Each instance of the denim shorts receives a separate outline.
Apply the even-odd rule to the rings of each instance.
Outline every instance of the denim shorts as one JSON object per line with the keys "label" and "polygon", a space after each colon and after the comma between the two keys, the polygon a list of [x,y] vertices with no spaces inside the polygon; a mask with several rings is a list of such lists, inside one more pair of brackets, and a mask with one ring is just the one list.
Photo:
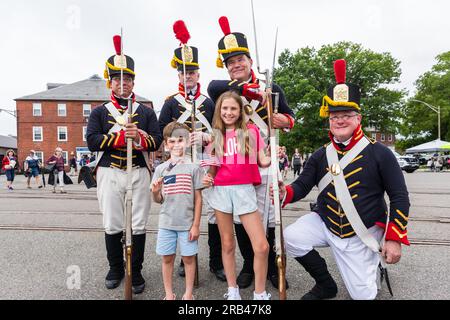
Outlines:
{"label": "denim shorts", "polygon": [[156,253],[161,256],[172,255],[176,254],[177,240],[178,240],[180,251],[181,256],[195,256],[198,252],[198,240],[193,241],[189,241],[189,231],[179,231],[164,229],[159,229],[157,238]]}
{"label": "denim shorts", "polygon": [[243,185],[218,186],[214,186],[208,200],[209,205],[216,210],[226,213],[229,213],[237,216],[254,212],[258,209],[255,187],[251,184],[245,184]]}
{"label": "denim shorts", "polygon": [[7,181],[12,182],[14,181],[14,177],[15,175],[14,170],[5,170],[5,174],[6,174]]}
{"label": "denim shorts", "polygon": [[31,176],[35,177],[39,176],[39,169],[36,167],[32,168],[31,167],[30,178]]}

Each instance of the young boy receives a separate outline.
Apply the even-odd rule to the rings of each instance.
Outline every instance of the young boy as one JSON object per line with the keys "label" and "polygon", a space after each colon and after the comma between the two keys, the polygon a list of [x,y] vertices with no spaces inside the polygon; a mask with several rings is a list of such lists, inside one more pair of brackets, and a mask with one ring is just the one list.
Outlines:
{"label": "young boy", "polygon": [[181,254],[185,267],[186,288],[182,300],[193,300],[193,290],[195,274],[195,256],[198,252],[198,242],[202,202],[201,190],[203,187],[201,169],[186,156],[186,148],[189,142],[189,129],[183,124],[172,122],[165,127],[163,134],[165,146],[170,151],[170,159],[156,167],[152,182],[152,191],[154,201],[162,204],[160,214],[156,253],[162,256],[162,271],[166,296],[164,300],[173,300],[177,297],[173,292],[172,279],[178,239]]}

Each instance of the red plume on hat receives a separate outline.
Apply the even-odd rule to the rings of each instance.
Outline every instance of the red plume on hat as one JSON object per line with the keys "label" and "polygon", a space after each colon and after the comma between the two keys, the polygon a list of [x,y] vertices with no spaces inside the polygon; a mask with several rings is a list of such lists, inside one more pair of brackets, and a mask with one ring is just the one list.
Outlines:
{"label": "red plume on hat", "polygon": [[334,68],[335,76],[337,84],[342,84],[346,82],[346,61],[343,59],[339,59],[334,62]]}
{"label": "red plume on hat", "polygon": [[231,32],[231,31],[228,19],[226,16],[223,16],[219,18],[219,24],[225,36],[230,34]]}
{"label": "red plume on hat", "polygon": [[184,22],[185,21],[179,20],[175,22],[173,26],[173,30],[175,34],[175,36],[182,44],[186,44],[190,38],[190,35]]}
{"label": "red plume on hat", "polygon": [[122,40],[120,35],[115,35],[113,38],[114,45],[115,49],[117,55],[121,55],[122,53]]}

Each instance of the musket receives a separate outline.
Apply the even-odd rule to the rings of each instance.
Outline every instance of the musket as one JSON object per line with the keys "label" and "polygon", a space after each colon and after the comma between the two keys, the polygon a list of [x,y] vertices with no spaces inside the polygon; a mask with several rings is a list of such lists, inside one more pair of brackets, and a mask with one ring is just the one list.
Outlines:
{"label": "musket", "polygon": [[[124,246],[125,269],[125,273],[124,296],[125,300],[132,300],[132,234],[132,168],[133,138],[127,138],[127,180],[125,200],[125,223]],[[131,96],[128,100],[128,106],[127,110],[128,116],[127,123],[132,123],[132,100]],[[127,59],[123,52],[123,31],[121,27],[121,34],[120,51],[121,59]],[[123,99],[123,63],[121,63],[121,96]]]}
{"label": "musket", "polygon": [[[278,27],[276,33],[274,55],[273,62],[272,73],[266,68],[263,72],[260,68],[257,39],[256,25],[253,2],[251,0],[253,24],[255,42],[256,60],[258,72],[264,75],[266,80],[266,102],[265,106],[267,111],[268,131],[271,155],[271,163],[274,207],[275,215],[275,240],[276,262],[278,269],[278,278],[279,300],[286,300],[286,256],[284,248],[284,244],[282,224],[282,218],[280,200],[278,178],[278,165],[279,161],[277,148],[278,144],[279,130],[273,127],[273,114],[278,112],[279,93],[273,93],[272,91],[274,70],[275,66],[278,29]],[[274,104],[272,101],[272,97],[274,94]]]}
{"label": "musket", "polygon": [[[196,106],[195,99],[191,100],[188,96],[187,92],[186,71],[186,63],[185,53],[187,41],[190,39],[190,35],[185,24],[182,20],[177,20],[174,25],[174,30],[176,38],[180,41],[182,47],[181,50],[183,70],[183,79],[184,93],[186,104],[191,106],[191,129],[192,133],[195,133],[196,127]],[[198,263],[198,254],[196,254],[195,259],[195,268],[194,287],[198,288],[199,284]],[[197,154],[196,145],[194,141],[191,146],[191,157],[192,163],[196,163],[197,159]]]}

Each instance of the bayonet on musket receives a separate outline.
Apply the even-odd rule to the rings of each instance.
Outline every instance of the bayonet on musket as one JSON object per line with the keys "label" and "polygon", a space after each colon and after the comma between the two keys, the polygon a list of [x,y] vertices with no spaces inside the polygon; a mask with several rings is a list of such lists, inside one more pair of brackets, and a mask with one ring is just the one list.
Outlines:
{"label": "bayonet on musket", "polygon": [[[278,112],[279,93],[272,93],[273,77],[276,59],[276,52],[278,33],[278,27],[276,31],[274,55],[273,60],[272,73],[267,69],[261,71],[260,67],[257,40],[256,23],[253,2],[251,0],[255,44],[257,69],[259,73],[264,75],[266,80],[266,105],[268,125],[268,132],[271,154],[271,168],[272,174],[273,196],[275,216],[275,240],[276,262],[278,269],[278,276],[279,282],[278,287],[280,300],[286,300],[286,283],[285,279],[286,269],[286,256],[284,248],[281,208],[280,201],[278,180],[279,174],[278,162],[279,163],[277,146],[278,144],[279,130],[273,127],[273,114]],[[274,96],[274,106],[272,103],[272,96]]]}
{"label": "bayonet on musket", "polygon": [[[125,273],[124,296],[125,300],[132,300],[132,227],[132,167],[133,145],[133,138],[127,138],[127,182],[125,200],[125,221],[124,246]],[[127,112],[128,116],[127,123],[132,123],[132,97],[128,97],[128,105]],[[120,59],[127,59],[123,52],[123,30],[121,27],[120,46]],[[121,63],[121,98],[123,98],[124,91],[123,90],[123,79],[124,63]]]}

